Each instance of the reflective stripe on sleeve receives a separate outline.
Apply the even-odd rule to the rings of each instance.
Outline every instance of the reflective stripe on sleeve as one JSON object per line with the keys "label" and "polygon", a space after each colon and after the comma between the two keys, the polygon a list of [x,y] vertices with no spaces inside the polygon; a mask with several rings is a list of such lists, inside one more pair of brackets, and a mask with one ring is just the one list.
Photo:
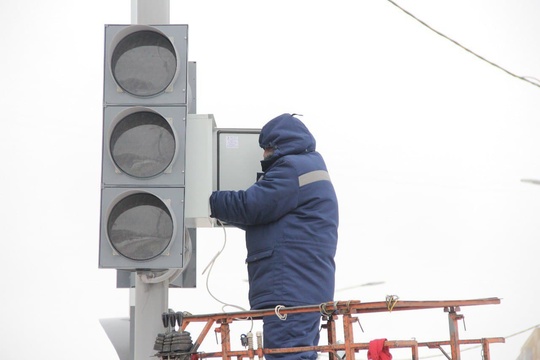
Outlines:
{"label": "reflective stripe on sleeve", "polygon": [[315,171],[309,172],[299,176],[299,186],[301,187],[308,184],[318,181],[324,181],[322,180],[330,181],[330,177],[327,171],[321,170],[317,170]]}

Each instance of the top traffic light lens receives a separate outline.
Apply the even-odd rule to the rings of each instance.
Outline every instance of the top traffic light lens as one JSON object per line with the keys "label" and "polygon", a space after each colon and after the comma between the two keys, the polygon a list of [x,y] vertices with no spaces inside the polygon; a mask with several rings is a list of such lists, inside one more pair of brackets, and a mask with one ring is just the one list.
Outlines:
{"label": "top traffic light lens", "polygon": [[125,91],[136,96],[147,97],[157,95],[167,89],[174,79],[177,69],[177,57],[173,45],[169,39],[162,34],[148,30],[144,30],[135,32],[123,38],[115,48],[112,55],[111,64],[112,73],[118,85]]}

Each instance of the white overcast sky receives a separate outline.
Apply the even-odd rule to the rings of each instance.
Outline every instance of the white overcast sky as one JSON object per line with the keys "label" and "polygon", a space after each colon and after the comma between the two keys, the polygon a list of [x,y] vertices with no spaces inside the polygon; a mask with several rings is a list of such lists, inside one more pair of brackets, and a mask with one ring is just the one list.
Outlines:
{"label": "white overcast sky", "polygon": [[[521,182],[523,178],[540,179],[540,88],[506,74],[426,28],[386,0],[336,1],[171,0],[170,23],[189,24],[189,61],[197,61],[198,114],[214,114],[218,127],[258,127],[282,112],[302,113],[325,158],[339,196],[341,216],[337,280],[338,290],[377,280],[385,284],[338,291],[335,300],[384,301],[386,295],[398,295],[401,300],[443,300],[500,297],[501,305],[462,308],[467,329],[459,328],[462,339],[507,336],[540,324],[538,260],[540,186]],[[0,102],[4,127],[0,133],[2,220],[0,323],[0,358],[7,360],[40,356],[45,359],[115,360],[116,354],[98,319],[129,316],[129,292],[116,287],[116,271],[98,269],[104,24],[130,24],[130,0],[61,1],[1,0],[0,5],[1,54],[0,59]],[[540,2],[533,0],[397,0],[399,4],[436,29],[479,54],[518,75],[540,78]],[[360,317],[365,333],[358,331],[355,340],[365,342],[378,338],[426,341],[447,339],[448,329],[446,313],[432,310],[418,313],[387,313]],[[227,246],[209,278],[213,293],[226,302],[248,307],[242,232],[230,230]],[[206,291],[202,269],[223,245],[223,232],[217,229],[200,229],[198,236],[198,289],[171,289],[170,307],[193,313],[214,313],[222,308]],[[491,346],[491,360],[515,359],[531,330]],[[481,358],[479,348],[461,353],[464,360]],[[420,355],[440,355],[433,350]],[[212,347],[215,335],[207,335]]]}

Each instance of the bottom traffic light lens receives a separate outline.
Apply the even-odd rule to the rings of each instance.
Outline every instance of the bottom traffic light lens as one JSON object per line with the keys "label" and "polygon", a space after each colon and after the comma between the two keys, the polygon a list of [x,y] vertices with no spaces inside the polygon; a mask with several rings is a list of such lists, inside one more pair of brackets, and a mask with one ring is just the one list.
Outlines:
{"label": "bottom traffic light lens", "polygon": [[135,193],[123,198],[115,204],[110,213],[107,224],[107,232],[110,242],[113,247],[120,255],[133,260],[141,261],[150,260],[162,254],[169,246],[173,238],[173,231],[174,229],[173,218],[167,206],[157,197],[148,193]]}

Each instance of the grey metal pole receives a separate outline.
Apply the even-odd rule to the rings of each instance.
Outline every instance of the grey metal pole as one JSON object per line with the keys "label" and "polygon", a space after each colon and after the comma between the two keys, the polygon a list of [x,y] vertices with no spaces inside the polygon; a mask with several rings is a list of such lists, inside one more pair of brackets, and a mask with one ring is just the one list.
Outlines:
{"label": "grey metal pole", "polygon": [[157,352],[153,348],[157,334],[164,331],[164,327],[160,315],[168,309],[168,294],[169,280],[165,280],[158,283],[149,283],[143,282],[143,273],[137,273],[135,287],[135,316],[133,340],[134,340],[134,360],[147,360]]}
{"label": "grey metal pole", "polygon": [[[131,346],[134,360],[147,360],[156,352],[152,349],[158,332],[163,332],[163,325],[161,321],[161,314],[168,310],[168,299],[169,279],[158,283],[145,283],[141,274],[137,273],[135,281],[135,296],[134,307],[131,312],[134,316],[131,320]],[[147,25],[154,24],[170,24],[170,7],[169,0],[132,0],[131,19],[133,24]]]}
{"label": "grey metal pole", "polygon": [[132,24],[148,25],[151,24],[170,24],[170,4],[169,0],[132,0],[131,18]]}

